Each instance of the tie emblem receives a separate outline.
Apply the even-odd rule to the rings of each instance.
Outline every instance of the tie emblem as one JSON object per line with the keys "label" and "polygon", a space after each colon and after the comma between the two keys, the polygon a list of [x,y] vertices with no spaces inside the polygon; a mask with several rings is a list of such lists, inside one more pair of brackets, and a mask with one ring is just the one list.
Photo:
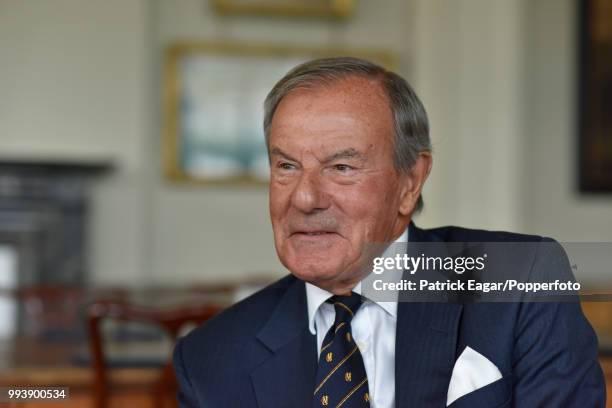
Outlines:
{"label": "tie emblem", "polygon": [[327,395],[323,395],[321,398],[321,404],[324,406],[328,406],[329,402],[329,396]]}
{"label": "tie emblem", "polygon": [[329,352],[327,353],[325,358],[328,363],[332,362],[333,360],[333,353],[331,352]]}
{"label": "tie emblem", "polygon": [[346,372],[344,377],[346,382],[350,382],[352,379],[352,374],[349,370],[349,372]]}

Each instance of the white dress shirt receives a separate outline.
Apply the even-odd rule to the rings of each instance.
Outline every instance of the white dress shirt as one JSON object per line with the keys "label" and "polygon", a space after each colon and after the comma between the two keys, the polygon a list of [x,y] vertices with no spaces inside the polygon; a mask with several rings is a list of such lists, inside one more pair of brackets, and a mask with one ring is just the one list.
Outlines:
{"label": "white dress shirt", "polygon": [[[393,408],[395,404],[395,342],[396,336],[397,300],[389,302],[376,302],[365,298],[363,303],[352,320],[351,325],[352,335],[362,355],[368,380],[371,408]],[[333,294],[310,283],[306,283],[306,289],[310,332],[317,335],[317,355],[319,355],[325,335],[334,323],[335,317],[335,310],[332,304],[325,303]],[[407,242],[408,230],[406,230],[394,243]],[[352,291],[361,294],[361,281]]]}

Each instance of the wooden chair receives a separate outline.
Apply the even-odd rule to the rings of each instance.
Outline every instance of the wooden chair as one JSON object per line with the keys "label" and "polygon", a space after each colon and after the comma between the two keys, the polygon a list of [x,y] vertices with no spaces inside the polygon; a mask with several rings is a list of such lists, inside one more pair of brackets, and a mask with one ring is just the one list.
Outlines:
{"label": "wooden chair", "polygon": [[[181,329],[188,324],[201,324],[221,311],[223,307],[214,305],[198,305],[167,308],[149,308],[119,301],[98,301],[93,303],[88,307],[87,314],[90,349],[94,374],[94,380],[93,389],[96,408],[107,408],[110,388],[107,361],[105,357],[101,327],[101,321],[108,319],[126,322],[135,322],[151,324],[160,328],[168,335],[174,344]],[[176,400],[175,396],[178,389],[170,356],[168,356],[168,360],[163,369],[161,374],[152,387],[153,407],[163,407],[166,402],[171,401],[172,406],[176,406]]]}

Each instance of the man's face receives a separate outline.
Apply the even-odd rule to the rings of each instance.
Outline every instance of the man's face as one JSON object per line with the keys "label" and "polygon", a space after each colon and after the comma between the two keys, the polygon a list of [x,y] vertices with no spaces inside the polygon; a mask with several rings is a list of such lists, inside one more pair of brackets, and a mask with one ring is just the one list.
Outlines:
{"label": "man's face", "polygon": [[399,212],[403,179],[395,168],[393,161],[394,122],[387,97],[377,83],[361,77],[350,77],[337,83],[292,91],[279,103],[271,124],[269,144],[271,167],[270,196],[270,211],[277,253],[282,263],[297,277],[336,293],[348,291],[362,278],[360,268],[366,247],[370,243],[392,241],[404,231],[408,221],[406,215]]}

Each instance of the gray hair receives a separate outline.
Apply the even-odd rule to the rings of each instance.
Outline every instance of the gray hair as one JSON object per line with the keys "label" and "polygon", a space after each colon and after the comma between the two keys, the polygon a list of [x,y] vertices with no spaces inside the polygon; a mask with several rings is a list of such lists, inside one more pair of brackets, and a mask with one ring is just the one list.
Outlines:
{"label": "gray hair", "polygon": [[[264,104],[264,131],[266,143],[269,149],[270,128],[274,113],[280,102],[287,94],[296,89],[301,89],[333,83],[351,76],[359,76],[377,80],[387,95],[394,118],[395,133],[394,138],[394,165],[401,173],[409,173],[420,153],[431,151],[431,144],[429,136],[429,126],[426,112],[421,102],[409,84],[399,75],[371,62],[361,59],[350,57],[334,57],[317,59],[300,64],[288,72],[282,79],[278,81],[266,97]],[[423,208],[423,200],[420,196],[415,207],[416,213]]]}

